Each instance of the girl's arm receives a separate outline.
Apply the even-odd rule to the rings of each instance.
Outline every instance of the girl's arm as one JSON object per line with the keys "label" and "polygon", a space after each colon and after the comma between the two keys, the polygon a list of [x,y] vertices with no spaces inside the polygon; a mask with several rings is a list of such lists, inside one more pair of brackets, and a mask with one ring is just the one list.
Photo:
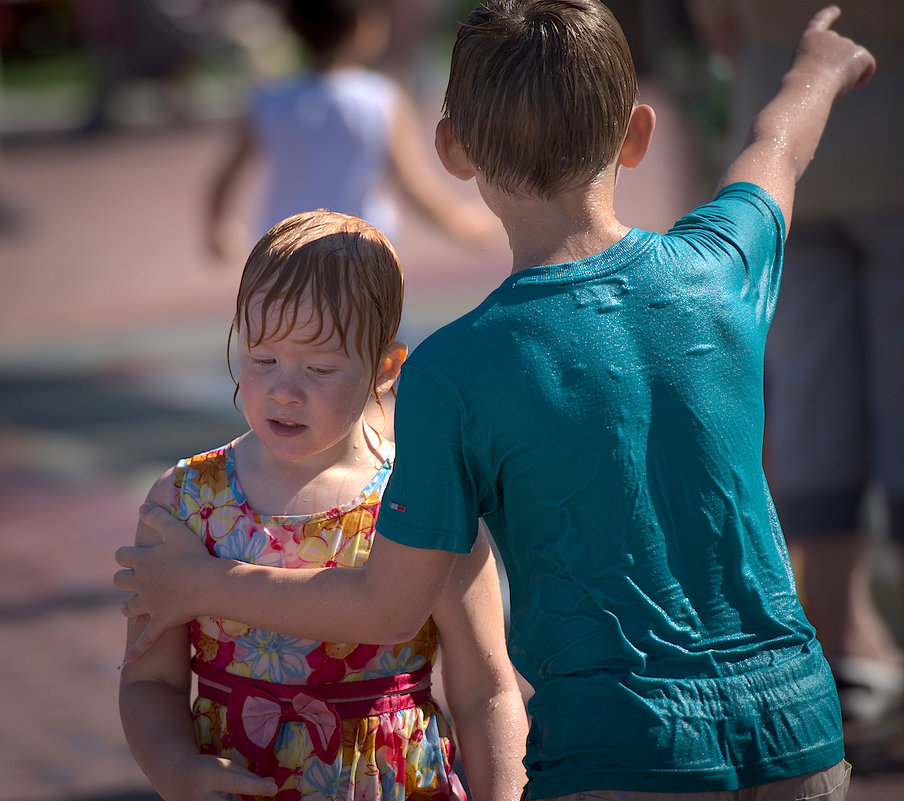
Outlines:
{"label": "girl's arm", "polygon": [[[214,793],[243,793],[270,796],[276,794],[276,787],[271,779],[257,777],[227,760],[200,754],[195,740],[190,708],[191,675],[189,658],[190,648],[188,629],[185,625],[169,629],[160,637],[141,659],[124,665],[121,674],[119,695],[120,715],[127,742],[136,761],[159,794],[167,801],[200,801],[222,797]],[[170,504],[173,486],[171,469],[152,488],[147,500],[161,504]],[[140,522],[135,539],[138,546],[159,543],[157,532]],[[133,644],[143,626],[141,618],[128,621],[127,647]]]}
{"label": "girl's arm", "polygon": [[528,726],[524,703],[515,672],[506,652],[503,611],[496,563],[485,535],[481,532],[471,553],[458,557],[445,589],[433,614],[440,638],[443,685],[472,795],[475,801],[519,801],[526,779],[523,764]]}

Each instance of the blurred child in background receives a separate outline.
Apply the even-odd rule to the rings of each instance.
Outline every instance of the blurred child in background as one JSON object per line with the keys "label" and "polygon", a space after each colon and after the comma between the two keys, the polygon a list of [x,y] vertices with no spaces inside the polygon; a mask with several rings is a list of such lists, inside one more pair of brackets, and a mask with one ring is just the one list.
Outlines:
{"label": "blurred child in background", "polygon": [[376,226],[393,242],[398,230],[398,190],[442,230],[460,240],[475,245],[483,245],[498,226],[479,204],[469,205],[451,191],[423,142],[421,125],[413,103],[396,81],[368,67],[384,51],[390,31],[388,14],[377,0],[294,0],[287,5],[287,21],[307,55],[308,69],[284,79],[258,85],[252,89],[234,142],[213,180],[207,211],[207,238],[211,253],[221,258],[244,248],[244,224],[229,215],[229,206],[242,170],[256,157],[265,169],[262,207],[255,228],[255,237],[288,216],[310,208],[324,208],[361,217]]}

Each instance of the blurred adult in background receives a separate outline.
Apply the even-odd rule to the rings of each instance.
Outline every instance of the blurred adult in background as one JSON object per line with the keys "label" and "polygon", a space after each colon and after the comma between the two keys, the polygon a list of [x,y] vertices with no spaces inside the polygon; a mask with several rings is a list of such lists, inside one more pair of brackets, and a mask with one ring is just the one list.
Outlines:
{"label": "blurred adult in background", "polygon": [[160,90],[160,101],[168,116],[177,119],[190,113],[181,97],[183,78],[191,66],[205,60],[219,47],[223,47],[211,30],[212,5],[209,0],[182,3],[159,0],[72,0],[72,12],[78,37],[90,55],[94,74],[93,99],[82,130],[89,133],[107,130],[115,121],[115,110],[120,90],[137,80],[153,82]]}
{"label": "blurred adult in background", "polygon": [[[15,199],[11,197],[8,187],[8,181],[5,175],[4,168],[5,159],[3,153],[2,141],[0,143],[0,237],[8,237],[17,235],[21,232],[25,219],[25,213]],[[0,3],[0,96],[2,96],[3,84],[3,50],[12,40],[15,34],[16,19],[11,7]]]}
{"label": "blurred adult in background", "polygon": [[[881,488],[888,506],[888,534],[899,549],[904,543],[904,161],[901,151],[904,116],[904,11],[899,0],[858,0],[845,5],[836,29],[862,43],[877,57],[876,77],[864,90],[843,99],[833,113],[816,157],[798,185],[794,224],[787,242],[782,288],[767,347],[767,472],[791,551],[806,612],[817,631],[838,682],[843,714],[848,719],[874,721],[900,702],[902,693],[902,653],[872,599],[864,501],[868,489]],[[689,11],[709,45],[734,67],[735,81],[728,153],[736,152],[752,113],[775,91],[797,31],[824,0],[689,0]]]}

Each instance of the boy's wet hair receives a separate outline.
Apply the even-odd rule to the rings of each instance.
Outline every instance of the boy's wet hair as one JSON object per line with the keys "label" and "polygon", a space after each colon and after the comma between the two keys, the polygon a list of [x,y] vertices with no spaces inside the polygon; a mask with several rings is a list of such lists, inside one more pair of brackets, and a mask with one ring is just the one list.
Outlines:
{"label": "boy's wet hair", "polygon": [[[403,298],[403,276],[396,252],[386,237],[372,225],[356,217],[320,209],[295,215],[280,222],[259,240],[248,257],[240,283],[231,333],[250,335],[252,316],[257,323],[257,337],[252,346],[268,339],[286,337],[297,324],[316,323],[317,330],[311,341],[318,342],[328,339],[335,329],[347,354],[355,350],[377,375],[385,347],[395,340],[401,318]],[[311,317],[299,318],[299,309],[309,303]],[[269,313],[276,314],[277,325],[267,326]],[[354,328],[354,341],[349,340]]]}
{"label": "boy's wet hair", "polygon": [[617,158],[636,97],[637,79],[631,53],[621,28],[609,9],[597,0],[490,0],[473,11],[457,33],[444,108],[454,133],[472,164],[484,173],[487,181],[508,193],[528,193],[548,198],[563,190],[587,184]]}

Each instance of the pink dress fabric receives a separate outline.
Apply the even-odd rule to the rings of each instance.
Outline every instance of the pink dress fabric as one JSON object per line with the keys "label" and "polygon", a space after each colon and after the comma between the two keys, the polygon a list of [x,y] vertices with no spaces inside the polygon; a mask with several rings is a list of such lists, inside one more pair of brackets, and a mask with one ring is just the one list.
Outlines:
{"label": "pink dress fabric", "polygon": [[[193,707],[196,737],[202,752],[230,758],[244,767],[275,778],[279,788],[278,801],[348,799],[367,801],[412,799],[466,801],[466,793],[452,767],[454,748],[449,724],[434,701],[425,692],[415,697],[421,702],[405,708],[356,718],[334,717],[319,699],[325,686],[351,684],[340,697],[354,696],[357,689],[391,686],[413,674],[416,682],[429,673],[438,653],[437,633],[430,619],[414,640],[394,645],[319,642],[286,636],[228,620],[204,617],[189,624],[198,674],[226,672],[231,683],[244,679],[285,689],[289,714],[282,714],[266,692],[230,689],[204,697],[204,681]],[[236,477],[233,442],[223,447],[180,462],[176,469],[174,514],[187,524],[215,555],[244,562],[292,569],[362,565],[368,557],[383,490],[391,471],[390,458],[362,491],[345,505],[315,515],[284,517],[262,516],[249,506]],[[227,699],[241,704],[242,732],[232,734]]]}

